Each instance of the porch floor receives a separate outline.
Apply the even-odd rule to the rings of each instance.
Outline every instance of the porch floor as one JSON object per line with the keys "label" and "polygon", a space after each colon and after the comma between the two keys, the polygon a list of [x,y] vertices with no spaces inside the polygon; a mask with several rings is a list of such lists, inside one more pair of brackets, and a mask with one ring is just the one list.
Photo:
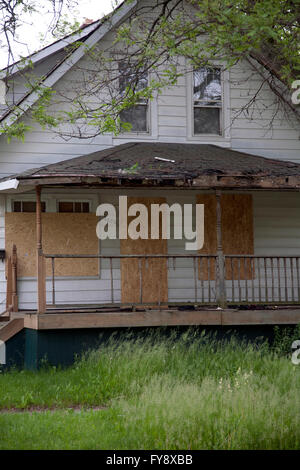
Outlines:
{"label": "porch floor", "polygon": [[90,306],[72,307],[61,306],[57,308],[52,308],[45,314],[38,314],[34,311],[26,311],[14,312],[10,313],[10,319],[24,318],[24,327],[37,330],[92,328],[144,327],[161,326],[212,325],[230,325],[234,326],[243,325],[257,325],[296,324],[300,323],[300,304],[295,305],[267,306],[254,306],[222,309],[214,307],[206,307],[195,309],[182,308],[156,309],[148,309],[132,311],[123,311],[119,308]]}

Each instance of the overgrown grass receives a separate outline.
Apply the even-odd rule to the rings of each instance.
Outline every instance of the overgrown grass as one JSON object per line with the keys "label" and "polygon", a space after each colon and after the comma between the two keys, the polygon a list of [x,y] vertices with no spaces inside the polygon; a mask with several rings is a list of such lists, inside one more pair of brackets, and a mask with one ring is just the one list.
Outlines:
{"label": "overgrown grass", "polygon": [[[197,331],[191,330],[179,339],[169,338],[152,334],[147,337],[128,337],[120,341],[113,340],[99,350],[86,355],[73,366],[65,370],[46,368],[36,373],[27,371],[11,371],[0,376],[0,408],[29,408],[34,405],[44,407],[57,407],[63,409],[39,413],[0,413],[0,448],[33,449],[103,449],[296,449],[300,447],[300,366],[292,365],[290,357],[283,354],[278,339],[276,347],[272,349],[265,343],[258,345],[242,343],[234,338],[226,342],[221,342],[208,335],[199,335]],[[73,411],[65,408],[74,405],[86,406],[105,405],[106,409],[96,411],[90,410]]]}

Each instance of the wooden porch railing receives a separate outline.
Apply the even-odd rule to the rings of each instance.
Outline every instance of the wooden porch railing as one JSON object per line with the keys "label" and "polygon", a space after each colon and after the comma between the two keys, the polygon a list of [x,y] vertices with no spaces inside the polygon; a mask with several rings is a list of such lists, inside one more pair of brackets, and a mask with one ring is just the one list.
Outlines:
{"label": "wooden porch railing", "polygon": [[6,305],[6,310],[9,312],[13,311],[14,312],[18,312],[18,303],[17,280],[17,250],[16,245],[13,245],[12,251],[12,255],[8,257],[7,262],[7,282]]}
{"label": "wooden porch railing", "polygon": [[[44,260],[51,259],[51,300],[49,304],[53,307],[57,306],[56,291],[55,259],[84,258],[97,258],[106,263],[106,268],[110,274],[110,300],[109,305],[125,306],[120,302],[116,301],[114,270],[119,269],[122,259],[139,259],[139,284],[137,288],[139,292],[139,302],[129,304],[133,305],[151,305],[151,302],[144,302],[143,295],[143,275],[142,265],[146,260],[165,259],[169,281],[169,288],[172,288],[172,271],[178,269],[178,260],[186,259],[189,276],[189,289],[192,293],[188,301],[196,305],[213,305],[223,307],[241,304],[249,305],[262,304],[287,304],[300,303],[300,256],[220,255],[179,254],[175,255],[118,255],[120,256],[43,254]],[[163,306],[174,305],[168,298],[168,302],[161,302],[159,298],[153,305]],[[46,280],[44,276],[43,281],[44,294],[46,299]],[[182,305],[188,302],[175,302]]]}
{"label": "wooden porch railing", "polygon": [[227,302],[232,303],[265,303],[269,304],[284,303],[300,303],[300,256],[287,256],[225,255],[225,275],[227,286]]}

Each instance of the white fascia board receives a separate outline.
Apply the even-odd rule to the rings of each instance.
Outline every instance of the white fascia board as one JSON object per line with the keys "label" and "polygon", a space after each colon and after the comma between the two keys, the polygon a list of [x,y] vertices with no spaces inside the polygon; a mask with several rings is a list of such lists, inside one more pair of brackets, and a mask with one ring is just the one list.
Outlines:
{"label": "white fascia board", "polygon": [[0,183],[0,191],[8,190],[13,189],[17,189],[19,185],[19,180],[15,179],[10,179]]}
{"label": "white fascia board", "polygon": [[[92,47],[99,41],[114,27],[118,25],[122,20],[136,5],[138,0],[133,0],[133,1],[121,7],[101,26],[86,40],[84,45],[80,45],[74,52],[43,81],[43,85],[46,87],[51,87],[73,66],[82,58],[85,53],[85,47]],[[17,115],[10,113],[2,122],[3,124],[9,126],[13,124],[18,119],[38,100],[40,96],[37,92],[32,92],[22,103],[22,110],[19,110]]]}
{"label": "white fascia board", "polygon": [[[71,44],[84,38],[92,31],[97,28],[102,20],[98,20],[98,21],[88,26],[82,31],[75,33],[47,46],[41,50],[34,53],[28,57],[28,62],[34,64],[57,52]],[[24,70],[24,65],[23,61],[19,61],[14,64],[3,69],[0,73],[0,79],[6,78],[7,76],[11,76],[19,72]]]}

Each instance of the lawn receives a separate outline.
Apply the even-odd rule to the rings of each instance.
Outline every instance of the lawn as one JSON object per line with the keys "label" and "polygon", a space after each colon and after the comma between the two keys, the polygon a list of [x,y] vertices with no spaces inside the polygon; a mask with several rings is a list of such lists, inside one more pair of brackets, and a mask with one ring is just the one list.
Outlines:
{"label": "lawn", "polygon": [[286,345],[291,343],[287,336],[271,348],[267,343],[247,344],[233,337],[228,341],[218,341],[213,337],[192,329],[177,339],[158,334],[151,334],[147,337],[129,335],[121,341],[112,340],[98,351],[91,351],[66,370],[46,366],[37,372],[14,370],[0,374],[0,449],[204,449],[300,449],[300,366],[292,364],[290,353],[286,354]]}

